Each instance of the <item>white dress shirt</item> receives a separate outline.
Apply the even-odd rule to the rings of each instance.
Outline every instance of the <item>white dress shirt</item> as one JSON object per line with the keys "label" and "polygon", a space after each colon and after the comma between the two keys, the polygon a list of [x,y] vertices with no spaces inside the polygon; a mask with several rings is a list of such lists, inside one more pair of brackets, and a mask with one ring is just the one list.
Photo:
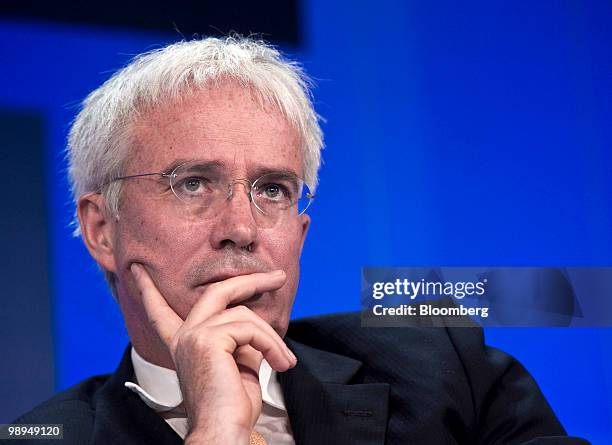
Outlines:
{"label": "white dress shirt", "polygon": [[[158,413],[173,429],[183,440],[187,436],[188,430],[187,418],[182,404],[183,400],[176,372],[173,370],[158,366],[145,360],[132,347],[131,356],[137,382],[124,382],[125,386],[139,395],[143,402]],[[292,434],[281,388],[277,378],[277,372],[272,370],[267,361],[263,359],[259,372],[259,379],[262,392],[262,410],[254,428],[266,439],[268,445],[295,445]]]}

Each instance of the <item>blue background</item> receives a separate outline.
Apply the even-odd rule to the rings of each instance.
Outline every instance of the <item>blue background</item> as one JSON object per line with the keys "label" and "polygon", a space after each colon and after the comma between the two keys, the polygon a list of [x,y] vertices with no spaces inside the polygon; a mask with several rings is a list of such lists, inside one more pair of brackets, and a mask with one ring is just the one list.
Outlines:
{"label": "blue background", "polygon": [[[544,1],[407,2],[396,0],[369,2],[309,0],[301,2],[302,45],[283,48],[317,79],[316,108],[325,119],[326,146],[317,199],[310,212],[313,221],[302,263],[302,278],[293,317],[358,309],[360,268],[364,266],[539,266],[612,266],[612,2]],[[68,129],[79,101],[137,53],[180,38],[176,33],[138,32],[114,28],[0,20],[0,107],[7,110],[34,112],[43,117],[44,179],[47,245],[37,253],[47,260],[55,387],[47,391],[60,390],[92,374],[112,372],[128,340],[119,311],[94,263],[68,227],[72,213],[62,154]],[[594,443],[612,443],[612,329],[549,329],[487,329],[487,342],[516,355],[533,374],[569,433],[589,438]],[[40,325],[24,319],[3,326],[3,333],[27,339]],[[41,377],[52,367],[27,362],[16,366],[37,366]],[[5,294],[2,303],[20,299],[18,294]],[[34,401],[48,397],[43,391],[28,396]]]}

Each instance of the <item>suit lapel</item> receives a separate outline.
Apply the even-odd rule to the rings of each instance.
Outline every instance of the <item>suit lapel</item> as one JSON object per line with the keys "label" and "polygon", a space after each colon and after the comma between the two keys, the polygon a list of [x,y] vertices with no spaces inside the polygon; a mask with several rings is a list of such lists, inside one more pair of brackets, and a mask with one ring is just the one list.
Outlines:
{"label": "suit lapel", "polygon": [[359,360],[312,348],[285,337],[286,342],[299,359],[296,367],[284,373],[280,373],[279,377],[296,445],[327,444],[379,445],[384,444],[388,414],[389,385],[385,383],[363,384],[348,384],[363,365]]}
{"label": "suit lapel", "polygon": [[124,381],[135,381],[134,373],[130,355],[131,345],[128,345],[118,369],[110,377],[100,390],[95,401],[95,419],[92,443],[96,445],[119,444],[146,445],[151,444],[180,445],[183,441],[162,418],[139,399],[137,395],[124,386]]}

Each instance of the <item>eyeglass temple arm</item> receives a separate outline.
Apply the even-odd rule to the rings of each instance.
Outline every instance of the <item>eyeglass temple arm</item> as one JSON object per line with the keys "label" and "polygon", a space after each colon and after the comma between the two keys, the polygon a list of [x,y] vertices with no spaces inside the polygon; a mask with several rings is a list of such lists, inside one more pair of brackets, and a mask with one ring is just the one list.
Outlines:
{"label": "eyeglass temple arm", "polygon": [[123,176],[113,179],[111,182],[128,179],[140,177],[153,176],[170,177],[174,177],[175,175],[174,173],[156,172],[152,173],[148,173]]}

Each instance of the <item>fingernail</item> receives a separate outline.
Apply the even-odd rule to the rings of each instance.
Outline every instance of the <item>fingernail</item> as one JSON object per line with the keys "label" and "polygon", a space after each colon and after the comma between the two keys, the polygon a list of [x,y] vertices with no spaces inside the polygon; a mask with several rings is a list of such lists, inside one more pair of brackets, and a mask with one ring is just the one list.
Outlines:
{"label": "fingernail", "polygon": [[297,363],[297,358],[291,350],[287,347],[286,349],[290,358],[291,358],[294,365]]}
{"label": "fingernail", "polygon": [[277,270],[273,272],[272,271],[272,276],[275,277],[279,277],[284,275],[284,271],[282,270]]}
{"label": "fingernail", "polygon": [[140,275],[140,265],[135,263],[132,263],[130,267],[132,273],[137,277]]}

